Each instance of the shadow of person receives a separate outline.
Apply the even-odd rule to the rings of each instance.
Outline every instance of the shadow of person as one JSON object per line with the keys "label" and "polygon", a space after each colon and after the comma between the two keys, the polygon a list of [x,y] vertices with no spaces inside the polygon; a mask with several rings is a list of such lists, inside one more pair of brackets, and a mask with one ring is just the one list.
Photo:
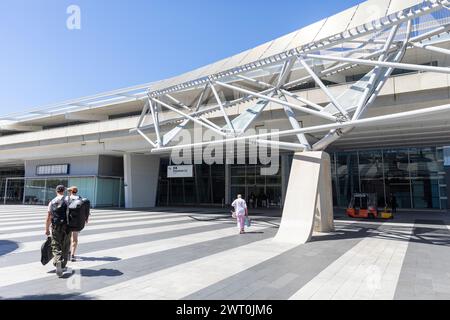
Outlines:
{"label": "shadow of person", "polygon": [[120,261],[121,259],[122,258],[112,257],[78,257],[79,261],[86,262],[84,261],[89,262],[102,261],[111,262]]}
{"label": "shadow of person", "polygon": [[67,273],[63,275],[62,279],[68,279],[77,274],[82,276],[83,277],[118,277],[123,275],[123,272],[120,271],[115,269],[103,269],[97,270],[85,269],[82,269],[78,270],[72,270],[72,272]]}
{"label": "shadow of person", "polygon": [[0,240],[0,256],[2,256],[10,253],[18,249],[19,247],[18,243],[16,242],[11,241],[7,240]]}
{"label": "shadow of person", "polygon": [[80,300],[92,300],[94,299],[86,295],[79,293],[72,293],[70,294],[52,294],[32,295],[24,296],[13,298],[3,299],[6,300],[12,300],[27,301],[34,300],[32,301],[57,300],[73,300],[71,299]]}

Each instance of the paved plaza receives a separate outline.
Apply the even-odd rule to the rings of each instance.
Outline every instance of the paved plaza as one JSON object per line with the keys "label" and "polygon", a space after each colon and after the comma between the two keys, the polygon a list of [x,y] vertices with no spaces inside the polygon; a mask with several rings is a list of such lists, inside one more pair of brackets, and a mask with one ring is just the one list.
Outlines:
{"label": "paved plaza", "polygon": [[312,242],[300,247],[273,242],[281,218],[269,214],[255,216],[253,225],[246,235],[238,235],[236,224],[225,209],[156,209],[152,211],[94,210],[90,223],[80,236],[79,261],[71,264],[63,279],[57,278],[51,265],[43,267],[40,263],[40,247],[45,239],[43,235],[45,208],[25,206],[0,206],[0,299],[187,299],[191,300],[228,299],[268,300],[309,299],[450,299],[450,215],[439,213],[400,213],[394,221],[353,221],[340,214],[336,215],[336,232],[329,234],[315,234]]}

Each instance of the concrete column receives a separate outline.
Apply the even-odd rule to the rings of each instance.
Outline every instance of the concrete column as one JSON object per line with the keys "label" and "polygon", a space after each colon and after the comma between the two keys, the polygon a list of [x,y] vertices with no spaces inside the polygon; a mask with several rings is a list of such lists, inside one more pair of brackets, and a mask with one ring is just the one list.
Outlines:
{"label": "concrete column", "polygon": [[124,154],[124,170],[125,200],[125,208],[148,208],[155,207],[158,186],[160,163],[160,158],[157,156],[152,156],[132,154]]}
{"label": "concrete column", "polygon": [[331,172],[330,159],[328,154],[324,152],[305,152],[295,154],[291,170],[284,206],[282,219],[279,231],[274,241],[296,244],[300,245],[310,241],[314,230],[321,232],[330,232],[334,230],[334,222],[332,200]]}
{"label": "concrete column", "polygon": [[230,205],[231,203],[231,167],[229,164],[225,164],[225,203],[226,205]]}
{"label": "concrete column", "polygon": [[287,188],[289,179],[290,168],[289,159],[289,155],[287,154],[282,154],[281,157],[281,175],[282,195],[282,205],[284,206],[285,201],[287,192]]}

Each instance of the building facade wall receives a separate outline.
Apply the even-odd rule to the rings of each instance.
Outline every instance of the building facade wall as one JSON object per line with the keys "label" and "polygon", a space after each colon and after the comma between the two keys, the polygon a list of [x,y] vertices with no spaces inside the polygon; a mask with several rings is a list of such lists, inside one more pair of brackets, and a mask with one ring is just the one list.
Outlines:
{"label": "building facade wall", "polygon": [[41,176],[36,174],[36,168],[39,166],[45,165],[70,164],[70,171],[69,176],[94,176],[99,174],[99,158],[98,154],[93,156],[72,157],[68,158],[56,158],[40,160],[33,160],[25,161],[25,177],[30,178],[36,178]]}
{"label": "building facade wall", "polygon": [[125,154],[124,157],[125,204],[126,208],[147,208],[154,207],[156,203],[156,197],[158,185],[160,158],[156,156],[149,156],[134,154]]}
{"label": "building facade wall", "polygon": [[100,155],[99,158],[99,163],[98,167],[99,167],[98,173],[100,176],[104,176],[123,177],[124,173],[124,166],[123,157],[119,157],[111,156]]}

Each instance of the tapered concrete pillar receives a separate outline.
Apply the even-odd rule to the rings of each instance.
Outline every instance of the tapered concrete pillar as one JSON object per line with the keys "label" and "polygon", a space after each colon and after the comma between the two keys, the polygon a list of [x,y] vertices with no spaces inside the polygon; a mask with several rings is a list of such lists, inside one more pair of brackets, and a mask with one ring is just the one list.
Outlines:
{"label": "tapered concrete pillar", "polygon": [[305,152],[295,154],[292,165],[286,196],[281,224],[279,231],[275,238],[275,241],[295,244],[304,244],[310,241],[314,230],[321,232],[332,232],[334,229],[334,223],[332,199],[331,171],[330,158],[328,154],[324,152]]}
{"label": "tapered concrete pillar", "polygon": [[155,207],[156,203],[160,164],[160,158],[157,156],[153,156],[130,154],[124,154],[124,168],[125,200],[125,208],[148,208]]}

